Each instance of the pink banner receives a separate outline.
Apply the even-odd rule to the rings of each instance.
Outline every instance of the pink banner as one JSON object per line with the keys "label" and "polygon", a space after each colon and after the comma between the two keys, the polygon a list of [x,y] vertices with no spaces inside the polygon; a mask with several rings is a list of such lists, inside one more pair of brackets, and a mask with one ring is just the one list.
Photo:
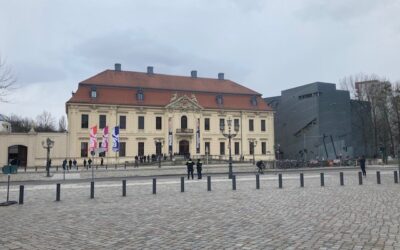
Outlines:
{"label": "pink banner", "polygon": [[90,141],[89,145],[90,152],[95,151],[97,147],[97,126],[94,126],[90,128]]}

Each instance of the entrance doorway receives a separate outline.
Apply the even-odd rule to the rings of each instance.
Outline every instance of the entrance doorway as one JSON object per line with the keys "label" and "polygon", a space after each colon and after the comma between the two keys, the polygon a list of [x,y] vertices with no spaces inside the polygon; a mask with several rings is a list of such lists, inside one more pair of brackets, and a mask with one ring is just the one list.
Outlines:
{"label": "entrance doorway", "polygon": [[179,143],[179,153],[180,155],[184,155],[186,156],[188,155],[190,151],[189,150],[189,141],[185,140],[181,140]]}
{"label": "entrance doorway", "polygon": [[26,146],[20,145],[14,145],[9,147],[8,148],[8,163],[11,163],[11,161],[16,165],[25,167],[26,165],[27,167],[27,153],[28,149]]}

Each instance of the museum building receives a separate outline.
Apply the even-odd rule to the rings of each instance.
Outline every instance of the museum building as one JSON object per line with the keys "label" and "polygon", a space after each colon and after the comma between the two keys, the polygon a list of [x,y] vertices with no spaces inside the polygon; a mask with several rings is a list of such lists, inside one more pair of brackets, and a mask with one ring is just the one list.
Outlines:
{"label": "museum building", "polygon": [[114,70],[106,70],[80,83],[77,90],[66,104],[66,110],[68,118],[68,158],[84,158],[90,156],[89,143],[89,131],[91,127],[96,125],[98,129],[97,138],[100,148],[102,141],[102,131],[105,126],[112,127],[119,126],[119,133],[120,143],[118,152],[113,152],[110,147],[108,152],[103,153],[108,162],[114,162],[133,161],[135,156],[148,155],[191,155],[195,158],[208,155],[227,159],[229,154],[229,141],[221,132],[222,127],[227,134],[229,129],[236,135],[231,142],[231,151],[233,158],[253,158],[253,150],[256,159],[274,159],[273,146],[274,138],[273,111],[262,98],[261,94],[229,80],[225,79],[223,73],[219,73],[217,79],[197,77],[197,71],[191,71],[190,76],[179,76],[154,73],[153,67],[147,67],[147,72],[141,72],[123,71],[120,64],[115,64]]}
{"label": "museum building", "polygon": [[[102,156],[106,163],[116,163],[133,162],[136,156],[161,155],[189,155],[195,158],[206,156],[221,159],[228,159],[230,146],[233,159],[257,159],[274,160],[274,113],[262,98],[261,94],[225,78],[223,73],[219,73],[217,78],[205,78],[197,76],[197,71],[191,71],[189,76],[179,76],[154,73],[154,68],[149,66],[146,72],[123,71],[120,64],[116,64],[114,69],[104,71],[79,83],[78,89],[66,103],[66,110],[68,121],[68,133],[39,133],[32,130],[28,133],[13,133],[8,130],[0,132],[0,164],[7,164],[12,158],[18,158],[20,163],[26,166],[44,166],[46,159],[45,140],[49,138],[54,141],[50,154],[53,165],[59,165],[65,159],[76,159],[80,165],[84,159],[91,157],[90,140],[90,128],[97,126],[97,148],[101,148],[103,140],[103,130],[107,125],[110,132],[114,126],[119,126],[119,149],[116,153],[111,149],[112,139],[110,139],[108,150],[101,153],[96,150],[96,157]],[[235,134],[229,146],[229,140],[223,134],[221,129],[227,134]]]}

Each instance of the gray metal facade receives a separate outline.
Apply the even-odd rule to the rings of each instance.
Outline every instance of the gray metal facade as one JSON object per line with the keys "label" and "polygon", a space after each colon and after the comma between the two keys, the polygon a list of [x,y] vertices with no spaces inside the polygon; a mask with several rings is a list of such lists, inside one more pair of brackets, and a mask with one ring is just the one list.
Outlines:
{"label": "gray metal facade", "polygon": [[264,98],[276,111],[275,120],[275,139],[276,151],[281,151],[279,158],[290,159],[303,159],[307,160],[316,159],[335,159],[339,157],[355,157],[361,154],[366,154],[362,149],[360,131],[355,128],[352,124],[358,122],[357,117],[351,114],[357,110],[354,106],[356,101],[351,101],[349,91],[337,90],[335,84],[319,82],[313,83],[282,91],[282,96],[276,97]]}

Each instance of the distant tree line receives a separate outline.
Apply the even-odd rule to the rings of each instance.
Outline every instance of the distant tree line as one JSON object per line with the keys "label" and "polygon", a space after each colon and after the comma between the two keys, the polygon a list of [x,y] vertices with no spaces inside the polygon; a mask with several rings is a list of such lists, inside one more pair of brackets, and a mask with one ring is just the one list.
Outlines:
{"label": "distant tree line", "polygon": [[[397,156],[400,145],[400,81],[394,82],[389,81],[387,78],[374,75],[359,74],[359,75],[346,77],[340,80],[341,88],[349,91],[352,98],[361,102],[360,110],[355,114],[359,116],[361,123],[360,128],[363,134],[363,141],[365,146],[368,144],[373,145],[374,156],[382,156],[387,160],[387,155]],[[366,116],[370,113],[371,117]]]}
{"label": "distant tree line", "polygon": [[55,119],[50,112],[44,111],[34,119],[26,117],[22,117],[14,114],[10,115],[7,119],[11,126],[12,132],[29,132],[33,128],[37,132],[65,132],[67,127],[65,116],[62,116],[59,120],[57,126],[55,121]]}

